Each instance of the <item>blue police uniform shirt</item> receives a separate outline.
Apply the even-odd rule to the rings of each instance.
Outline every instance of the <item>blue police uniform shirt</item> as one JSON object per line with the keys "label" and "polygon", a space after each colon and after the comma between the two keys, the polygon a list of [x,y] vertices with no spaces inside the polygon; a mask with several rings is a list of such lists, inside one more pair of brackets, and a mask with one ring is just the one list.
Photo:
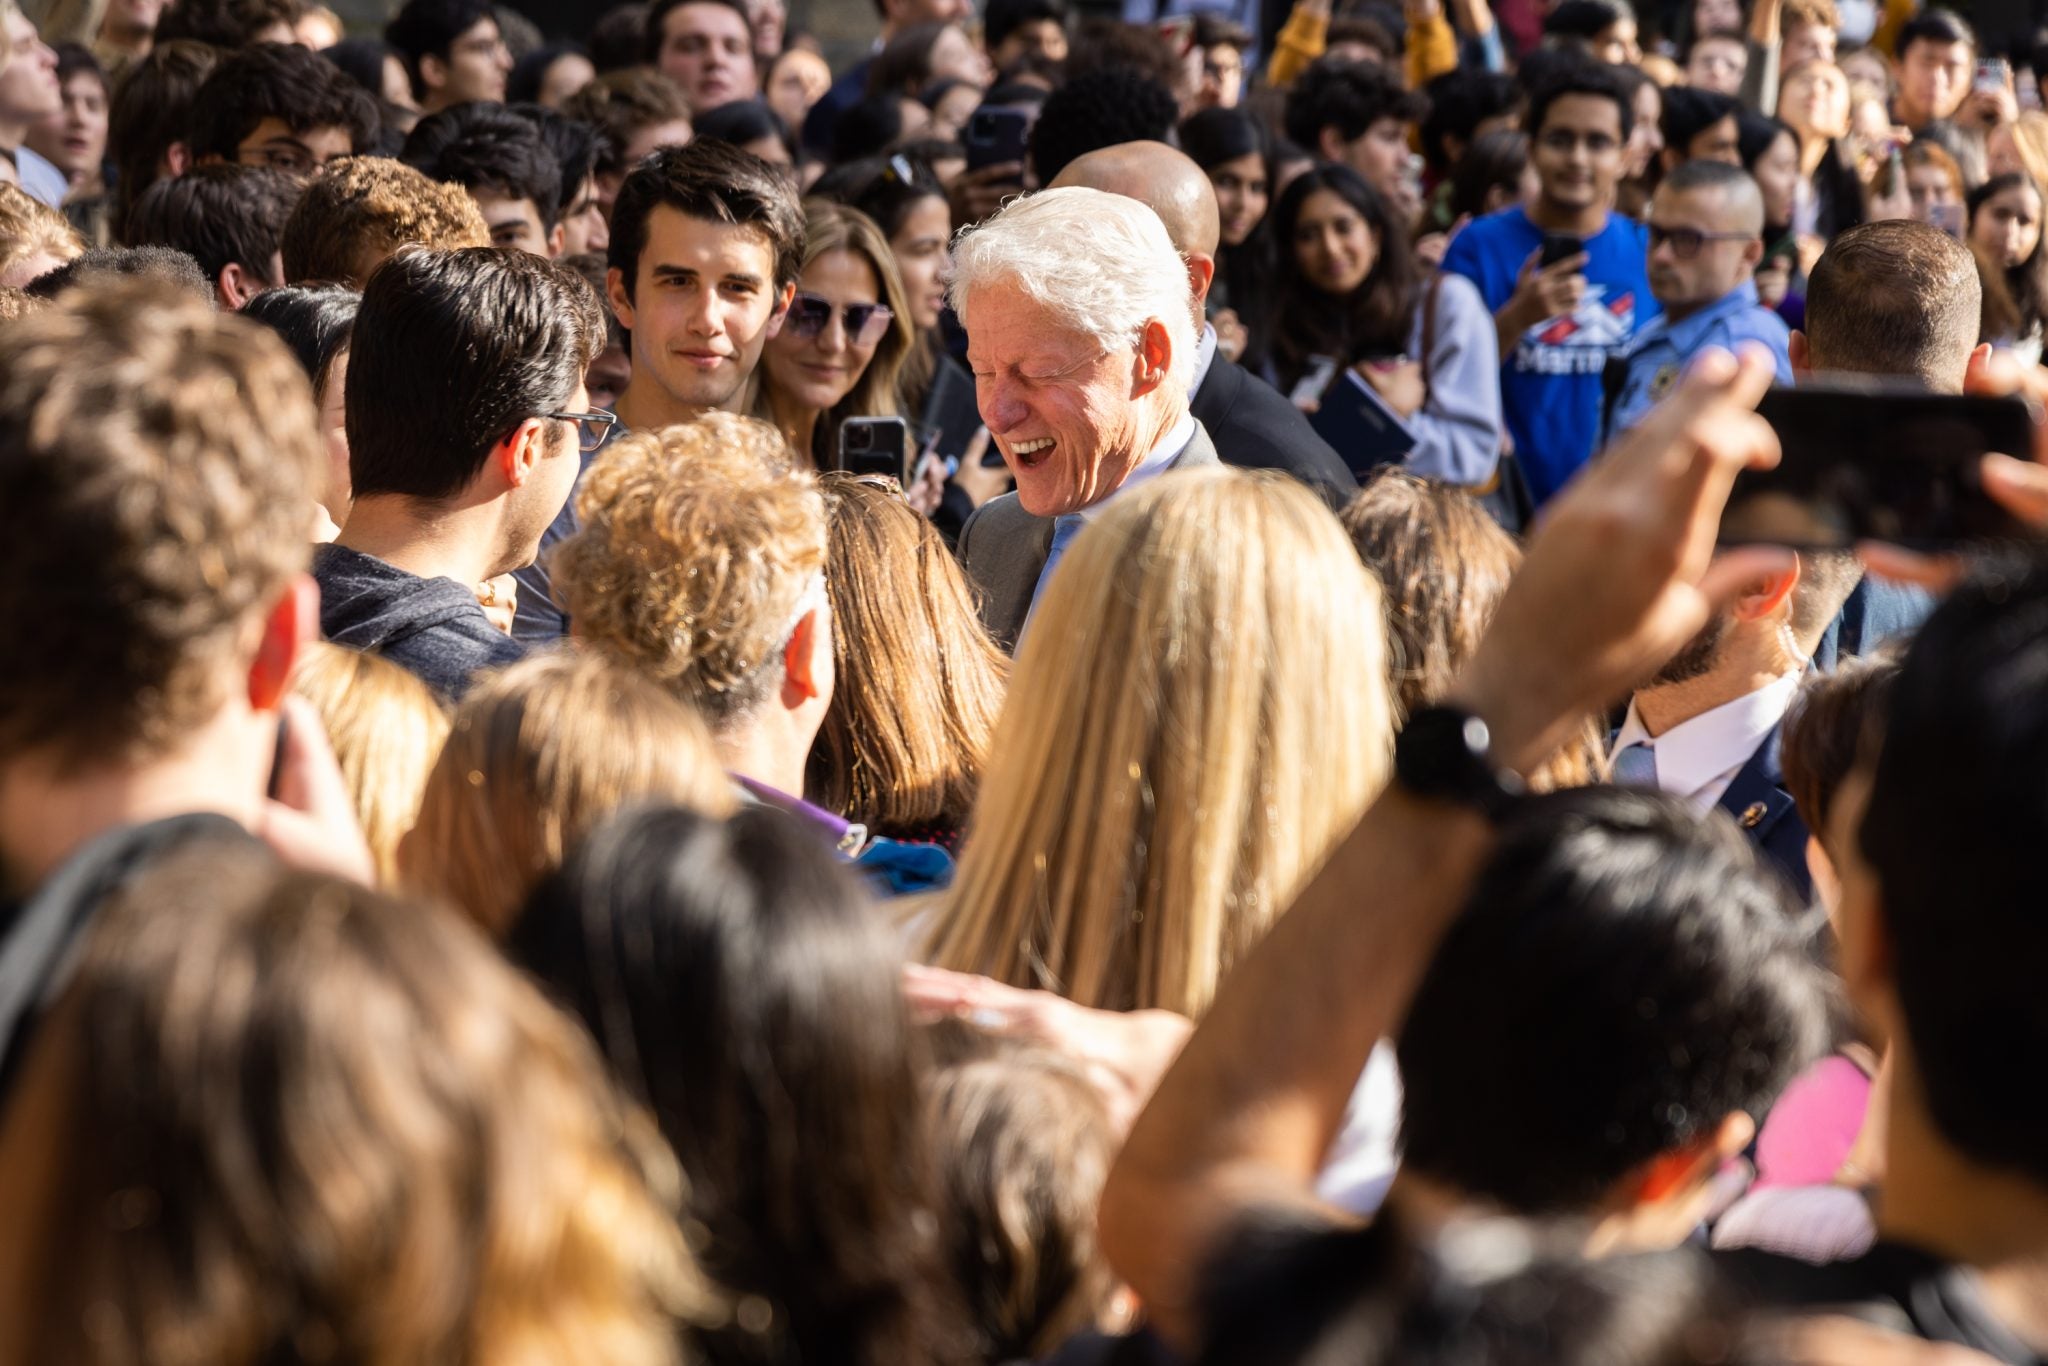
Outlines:
{"label": "blue police uniform shirt", "polygon": [[1789,327],[1776,313],[1760,306],[1754,281],[1745,281],[1713,304],[1674,324],[1667,316],[1658,318],[1643,330],[1629,352],[1626,374],[1611,416],[1610,437],[1632,428],[1672,389],[1687,363],[1705,347],[1718,347],[1732,351],[1744,342],[1759,342],[1770,350],[1779,384],[1790,384],[1793,378],[1789,358]]}
{"label": "blue police uniform shirt", "polygon": [[[1538,503],[1552,496],[1592,455],[1601,428],[1602,376],[1608,359],[1622,357],[1642,326],[1659,313],[1647,279],[1647,228],[1621,215],[1609,214],[1605,227],[1586,242],[1585,292],[1574,314],[1548,319],[1528,329],[1500,361],[1503,411],[1518,459]],[[1522,265],[1542,246],[1543,232],[1518,205],[1478,219],[1455,234],[1445,253],[1442,268],[1473,281],[1490,311],[1497,314],[1513,294]]]}

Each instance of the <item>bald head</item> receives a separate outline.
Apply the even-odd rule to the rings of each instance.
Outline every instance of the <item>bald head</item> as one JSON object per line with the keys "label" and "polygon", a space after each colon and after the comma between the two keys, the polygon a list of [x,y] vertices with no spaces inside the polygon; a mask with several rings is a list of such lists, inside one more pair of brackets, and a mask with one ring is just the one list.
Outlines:
{"label": "bald head", "polygon": [[1208,176],[1184,153],[1159,141],[1138,141],[1116,145],[1085,154],[1067,165],[1053,180],[1052,187],[1081,186],[1131,198],[1147,205],[1160,217],[1176,249],[1185,256],[1213,257],[1218,249],[1220,230],[1219,210]]}
{"label": "bald head", "polygon": [[1761,236],[1764,226],[1764,208],[1760,189],[1752,177],[1741,168],[1716,161],[1694,160],[1680,165],[1666,177],[1661,188],[1690,197],[1697,211],[1711,218],[1715,231],[1744,232]]}

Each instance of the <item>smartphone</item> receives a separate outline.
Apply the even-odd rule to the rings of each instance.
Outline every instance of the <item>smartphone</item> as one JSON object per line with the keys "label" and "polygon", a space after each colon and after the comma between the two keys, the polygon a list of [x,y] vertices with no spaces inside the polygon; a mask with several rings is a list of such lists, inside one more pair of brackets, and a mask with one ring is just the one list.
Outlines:
{"label": "smartphone", "polygon": [[909,423],[902,417],[852,417],[842,422],[839,433],[836,468],[850,473],[886,475],[906,486],[911,482]]}
{"label": "smartphone", "polygon": [[1906,382],[1845,376],[1770,389],[1756,409],[1776,431],[1783,455],[1776,469],[1738,474],[1720,526],[1723,544],[1765,543],[1812,549],[1842,549],[1862,540],[1879,540],[1921,550],[2039,538],[1982,491],[1980,457],[1994,451],[2025,457],[2034,447],[2035,411],[2022,399],[1937,394]]}
{"label": "smartphone", "polygon": [[1319,402],[1339,368],[1339,363],[1336,358],[1322,355],[1313,355],[1308,358],[1308,368],[1289,393],[1290,401],[1300,409]]}
{"label": "smartphone", "polygon": [[977,170],[1000,164],[1024,161],[1032,119],[1030,111],[1011,107],[985,107],[977,109],[970,117],[963,138],[967,153],[967,170]]}
{"label": "smartphone", "polygon": [[1978,93],[1997,94],[2005,89],[2010,79],[2010,67],[2004,58],[1994,58],[1977,62],[1972,90]]}
{"label": "smartphone", "polygon": [[1580,254],[1585,250],[1584,240],[1574,235],[1545,233],[1538,262],[1539,268],[1546,268],[1558,262]]}

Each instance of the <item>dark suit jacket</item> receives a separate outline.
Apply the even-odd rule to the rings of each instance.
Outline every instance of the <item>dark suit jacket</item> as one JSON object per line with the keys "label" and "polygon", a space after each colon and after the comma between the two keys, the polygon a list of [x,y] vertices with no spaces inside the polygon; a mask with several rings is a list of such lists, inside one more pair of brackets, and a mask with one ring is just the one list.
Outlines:
{"label": "dark suit jacket", "polygon": [[[1005,650],[1015,647],[1051,546],[1056,520],[1033,515],[1023,508],[1014,492],[990,500],[970,517],[961,531],[956,551],[966,574],[980,592],[982,621]],[[1171,467],[1175,471],[1220,464],[1218,452],[1201,422],[1197,420],[1193,439]]]}
{"label": "dark suit jacket", "polygon": [[1780,759],[1782,726],[1773,729],[1737,775],[1716,804],[1732,817],[1756,847],[1758,853],[1775,866],[1803,903],[1813,895],[1806,855],[1809,831],[1784,785]]}
{"label": "dark suit jacket", "polygon": [[1320,491],[1333,507],[1341,507],[1358,488],[1356,479],[1341,457],[1317,434],[1304,415],[1274,387],[1218,354],[1189,402],[1192,414],[1208,431],[1223,462],[1236,467],[1280,469]]}
{"label": "dark suit jacket", "polygon": [[1912,634],[1933,610],[1933,599],[1925,590],[1866,576],[1860,581],[1822,637],[1812,658],[1815,669],[1832,670],[1840,659],[1860,656],[1874,651],[1888,640]]}

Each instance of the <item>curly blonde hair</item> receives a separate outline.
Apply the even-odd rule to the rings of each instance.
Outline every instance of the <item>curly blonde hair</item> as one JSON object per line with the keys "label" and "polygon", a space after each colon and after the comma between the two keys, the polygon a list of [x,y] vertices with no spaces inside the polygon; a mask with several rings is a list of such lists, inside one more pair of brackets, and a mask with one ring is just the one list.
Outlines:
{"label": "curly blonde hair", "polygon": [[717,411],[656,432],[631,434],[612,443],[589,467],[576,498],[581,529],[557,548],[548,568],[559,597],[574,621],[578,636],[641,669],[699,710],[718,731],[747,718],[781,680],[781,651],[814,594],[827,559],[825,506],[810,472],[794,469],[783,438],[768,423]]}
{"label": "curly blonde hair", "polygon": [[16,185],[0,183],[0,285],[21,288],[52,267],[46,263],[52,257],[60,264],[76,259],[85,249],[84,241],[65,216],[35,200]]}
{"label": "curly blonde hair", "polygon": [[250,845],[203,844],[168,859],[105,909],[75,981],[76,1101],[56,1183],[62,1202],[40,1260],[66,1268],[32,1329],[36,1359],[94,1366],[250,1366],[280,1360],[676,1366],[680,1325],[720,1315],[676,1222],[682,1175],[650,1119],[617,1097],[588,1038],[458,917],[317,875],[286,871]]}
{"label": "curly blonde hair", "polygon": [[460,185],[440,185],[411,167],[387,158],[359,156],[333,161],[307,185],[283,231],[280,249],[287,283],[338,283],[360,290],[376,267],[401,247],[414,244],[445,250],[491,246],[490,232],[474,200]]}
{"label": "curly blonde hair", "polygon": [[619,808],[637,802],[668,802],[721,818],[733,809],[732,792],[701,720],[650,681],[595,651],[571,648],[528,659],[481,680],[464,698],[419,803],[417,822],[398,850],[398,870],[408,888],[454,903],[495,936],[508,932],[534,886],[556,868],[583,835]]}

